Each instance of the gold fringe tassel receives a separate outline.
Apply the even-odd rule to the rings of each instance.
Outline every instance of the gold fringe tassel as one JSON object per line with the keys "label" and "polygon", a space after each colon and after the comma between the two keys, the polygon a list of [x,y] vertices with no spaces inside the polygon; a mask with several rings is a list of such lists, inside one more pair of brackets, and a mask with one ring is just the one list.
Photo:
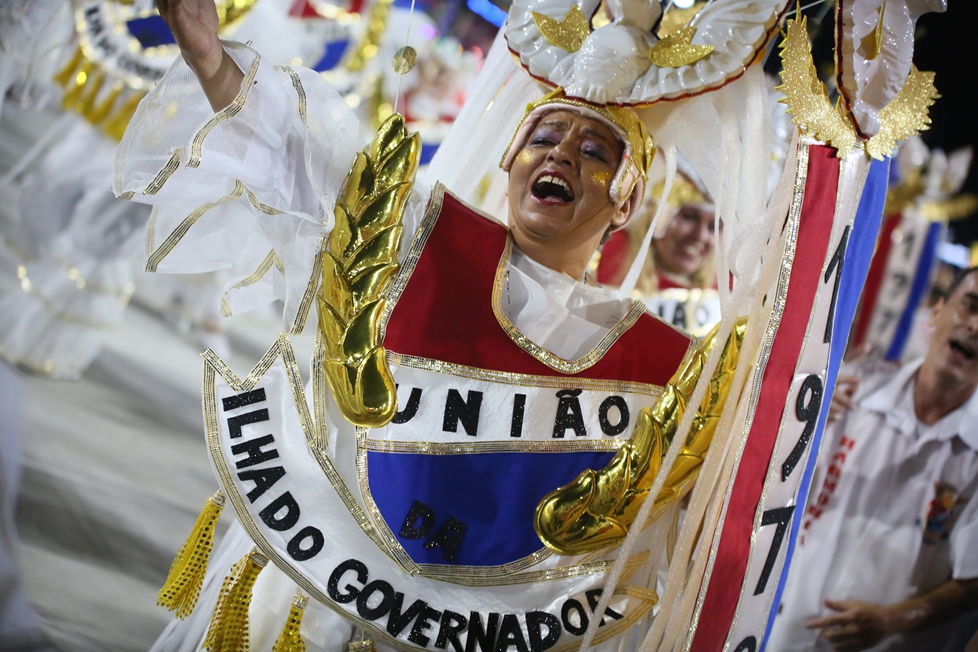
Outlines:
{"label": "gold fringe tassel", "polygon": [[259,573],[268,563],[269,559],[256,550],[253,550],[233,566],[228,576],[224,579],[219,597],[204,642],[204,649],[210,652],[249,652],[249,610],[252,598],[252,591]]}
{"label": "gold fringe tassel", "polygon": [[276,640],[272,648],[272,652],[306,652],[306,646],[300,634],[301,621],[309,599],[298,590],[293,598],[288,619],[282,631]]}
{"label": "gold fringe tassel", "polygon": [[207,500],[188,538],[175,557],[163,587],[159,591],[157,604],[175,612],[176,618],[183,619],[192,613],[197,603],[205,575],[210,554],[213,548],[215,525],[227,500],[222,492],[218,491]]}

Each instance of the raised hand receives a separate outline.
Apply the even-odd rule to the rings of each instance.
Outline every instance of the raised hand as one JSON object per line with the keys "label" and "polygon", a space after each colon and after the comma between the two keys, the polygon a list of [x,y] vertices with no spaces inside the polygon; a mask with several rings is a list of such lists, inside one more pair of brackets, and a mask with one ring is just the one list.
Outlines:
{"label": "raised hand", "polygon": [[243,74],[231,58],[225,52],[218,36],[219,21],[214,0],[156,0],[157,8],[173,34],[186,63],[195,73],[213,109],[217,111],[229,105],[239,92]]}

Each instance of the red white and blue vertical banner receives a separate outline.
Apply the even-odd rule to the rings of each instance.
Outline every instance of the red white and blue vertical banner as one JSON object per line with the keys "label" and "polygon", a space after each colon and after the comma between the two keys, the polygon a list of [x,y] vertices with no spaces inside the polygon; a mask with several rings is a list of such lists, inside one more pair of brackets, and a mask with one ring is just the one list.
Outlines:
{"label": "red white and blue vertical banner", "polygon": [[938,249],[945,228],[943,224],[929,221],[911,210],[905,214],[887,216],[879,246],[873,260],[871,276],[868,281],[854,343],[869,343],[874,353],[888,360],[897,361],[901,359],[913,325],[914,315],[929,287]]}
{"label": "red white and blue vertical banner", "polygon": [[824,421],[855,308],[866,277],[881,218],[890,161],[873,161],[859,148],[840,159],[830,146],[801,144],[798,153],[794,197],[784,224],[782,270],[774,297],[775,307],[754,372],[751,415],[744,426],[745,439],[724,508],[722,529],[713,542],[688,642],[694,652],[727,649],[737,652],[760,651],[785,576],[807,494]]}

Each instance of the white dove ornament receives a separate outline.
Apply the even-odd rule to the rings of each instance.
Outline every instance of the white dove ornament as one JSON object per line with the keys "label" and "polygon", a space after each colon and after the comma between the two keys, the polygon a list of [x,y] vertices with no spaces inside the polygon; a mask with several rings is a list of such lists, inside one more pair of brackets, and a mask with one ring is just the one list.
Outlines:
{"label": "white dove ornament", "polygon": [[529,73],[549,85],[563,88],[566,95],[593,103],[643,107],[664,100],[683,98],[718,88],[742,75],[763,48],[791,0],[714,0],[698,11],[670,8],[664,12],[658,0],[606,0],[604,8],[609,23],[595,28],[594,16],[601,8],[598,0],[514,0],[505,33],[509,47]]}

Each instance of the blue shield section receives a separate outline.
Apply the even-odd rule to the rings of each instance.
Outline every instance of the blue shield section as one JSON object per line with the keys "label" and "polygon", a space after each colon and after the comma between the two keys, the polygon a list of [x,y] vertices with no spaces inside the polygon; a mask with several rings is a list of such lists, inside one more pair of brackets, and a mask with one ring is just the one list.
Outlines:
{"label": "blue shield section", "polygon": [[789,535],[785,563],[768,618],[765,634],[760,650],[764,652],[766,642],[779,606],[794,550],[796,539],[804,514],[814,468],[830,403],[839,370],[848,341],[853,319],[866,278],[882,220],[882,215],[888,182],[890,163],[888,158],[881,161],[872,160],[853,223],[844,259],[834,317],[831,343],[823,394],[826,398],[822,403],[817,425],[811,444],[812,451],[805,469],[796,499],[801,508],[795,510]]}
{"label": "blue shield section", "polygon": [[538,551],[542,545],[533,528],[534,511],[541,498],[552,490],[570,482],[583,470],[603,468],[611,459],[614,453],[604,452],[532,453],[483,453],[440,455],[375,452],[367,453],[368,481],[373,500],[391,530],[411,559],[420,564],[495,566],[511,563]]}

